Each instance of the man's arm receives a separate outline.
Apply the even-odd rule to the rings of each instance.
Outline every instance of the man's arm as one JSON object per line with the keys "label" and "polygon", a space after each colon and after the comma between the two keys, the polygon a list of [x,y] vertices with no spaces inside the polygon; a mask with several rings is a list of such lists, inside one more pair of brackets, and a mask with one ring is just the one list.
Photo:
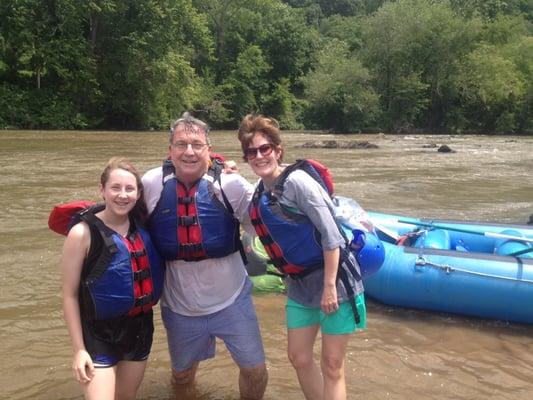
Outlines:
{"label": "man's arm", "polygon": [[148,213],[151,214],[156,206],[160,196],[163,188],[162,181],[162,167],[158,167],[148,171],[142,176],[143,190],[143,195],[148,209]]}
{"label": "man's arm", "polygon": [[221,179],[222,185],[222,189],[228,200],[233,208],[235,216],[238,218],[241,223],[245,223],[248,218],[248,208],[254,192],[254,187],[245,178],[238,174],[222,174]]}

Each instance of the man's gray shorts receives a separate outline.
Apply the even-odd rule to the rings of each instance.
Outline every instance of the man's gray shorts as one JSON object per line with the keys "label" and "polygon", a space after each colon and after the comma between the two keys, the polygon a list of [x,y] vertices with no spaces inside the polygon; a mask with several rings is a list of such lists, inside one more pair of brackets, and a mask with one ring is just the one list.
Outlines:
{"label": "man's gray shorts", "polygon": [[162,319],[166,330],[173,371],[179,372],[189,369],[195,362],[213,358],[215,354],[216,337],[220,338],[225,344],[238,366],[242,368],[250,368],[265,363],[265,356],[257,318],[252,300],[252,282],[247,278],[242,290],[232,305],[215,313],[204,316],[185,316],[172,312],[168,307],[162,307]]}

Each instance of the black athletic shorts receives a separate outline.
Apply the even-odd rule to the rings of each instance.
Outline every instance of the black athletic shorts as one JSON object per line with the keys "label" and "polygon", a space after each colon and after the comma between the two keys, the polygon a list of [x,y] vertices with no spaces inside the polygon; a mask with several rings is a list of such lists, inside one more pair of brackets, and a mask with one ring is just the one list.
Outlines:
{"label": "black athletic shorts", "polygon": [[148,358],[152,344],[154,327],[153,324],[153,310],[147,313],[142,313],[136,316],[127,316],[111,319],[102,320],[84,321],[82,324],[84,341],[86,348],[92,359],[95,366],[100,368],[111,367],[115,365],[120,361],[143,361]]}

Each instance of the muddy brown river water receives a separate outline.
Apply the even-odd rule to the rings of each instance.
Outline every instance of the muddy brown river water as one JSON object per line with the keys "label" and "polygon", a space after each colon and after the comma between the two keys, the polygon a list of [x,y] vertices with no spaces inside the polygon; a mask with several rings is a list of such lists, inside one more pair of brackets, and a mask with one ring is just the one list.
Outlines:
{"label": "muddy brown river water", "polygon": [[[71,374],[71,349],[61,310],[60,278],[58,264],[63,238],[47,229],[48,214],[55,204],[78,199],[97,200],[97,180],[106,161],[113,155],[123,155],[132,159],[142,172],[159,164],[166,154],[167,136],[165,132],[80,132],[0,131],[0,270],[0,399],[80,399],[80,391]],[[329,166],[335,178],[336,193],[355,198],[365,209],[402,214],[408,216],[525,223],[533,211],[533,137],[482,136],[376,135],[337,136],[298,132],[285,132],[286,161],[304,157],[316,158]],[[396,308],[368,301],[368,329],[355,335],[348,346],[347,371],[348,399],[530,399],[533,391],[533,326]],[[283,295],[269,294],[254,297],[263,333],[270,377],[265,399],[303,399],[295,374],[287,361]],[[238,399],[237,373],[226,350],[219,344],[216,359],[201,364],[195,393],[190,399]],[[165,334],[157,308],[155,341],[139,399],[173,399]],[[328,139],[345,140],[365,140],[378,145],[378,149],[302,149],[298,145],[307,141]],[[211,135],[216,151],[240,162],[240,153],[234,132],[215,131]],[[450,146],[456,153],[440,154],[430,144]],[[241,165],[241,173],[254,182],[254,177],[247,165]]]}

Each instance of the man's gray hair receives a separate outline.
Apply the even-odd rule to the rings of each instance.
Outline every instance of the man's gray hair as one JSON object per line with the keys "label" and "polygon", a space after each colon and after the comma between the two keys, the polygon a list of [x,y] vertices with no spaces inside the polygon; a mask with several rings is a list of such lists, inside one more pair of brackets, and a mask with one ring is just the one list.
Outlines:
{"label": "man's gray hair", "polygon": [[210,142],[208,134],[210,130],[208,124],[194,117],[188,112],[184,112],[180,118],[178,119],[171,125],[169,133],[169,142],[172,143],[175,129],[180,125],[182,125],[186,131],[195,132],[199,130],[204,132],[208,145]]}

